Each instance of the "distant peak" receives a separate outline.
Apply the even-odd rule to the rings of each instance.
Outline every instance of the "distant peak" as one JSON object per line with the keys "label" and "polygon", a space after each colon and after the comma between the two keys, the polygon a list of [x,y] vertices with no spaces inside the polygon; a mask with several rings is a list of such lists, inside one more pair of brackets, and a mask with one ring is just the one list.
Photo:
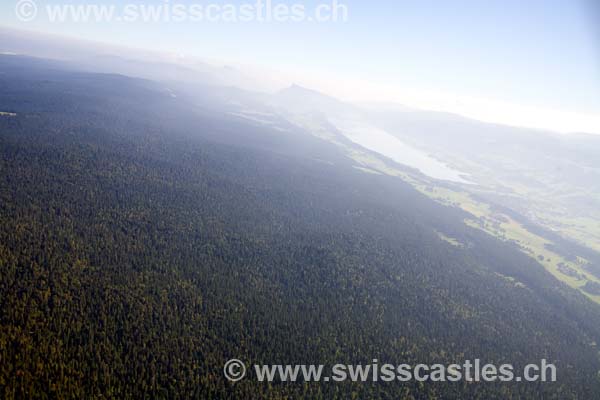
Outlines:
{"label": "distant peak", "polygon": [[292,84],[291,86],[280,91],[280,94],[289,94],[306,96],[326,98],[330,98],[331,97],[315,90],[304,87],[297,84]]}

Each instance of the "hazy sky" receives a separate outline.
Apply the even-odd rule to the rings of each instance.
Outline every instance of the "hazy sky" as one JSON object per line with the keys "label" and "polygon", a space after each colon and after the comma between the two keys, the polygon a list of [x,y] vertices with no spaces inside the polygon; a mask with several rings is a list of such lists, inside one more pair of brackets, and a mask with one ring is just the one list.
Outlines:
{"label": "hazy sky", "polygon": [[[517,115],[537,121],[540,128],[555,124],[558,130],[600,130],[600,15],[593,5],[597,0],[469,0],[396,0],[392,1],[338,0],[349,7],[349,20],[345,23],[209,23],[71,23],[51,24],[37,19],[27,23],[17,22],[14,10],[16,1],[3,0],[0,6],[0,25],[45,32],[214,59],[265,66],[299,75],[306,74],[315,82],[330,82],[328,90],[357,99],[412,101],[417,105],[475,114],[485,119],[519,123]],[[123,5],[123,1],[91,0],[86,3]],[[38,0],[37,5],[58,4],[60,0]],[[226,1],[237,5],[254,1]],[[161,3],[165,1],[145,0],[144,4]],[[303,1],[308,7],[319,2]]]}

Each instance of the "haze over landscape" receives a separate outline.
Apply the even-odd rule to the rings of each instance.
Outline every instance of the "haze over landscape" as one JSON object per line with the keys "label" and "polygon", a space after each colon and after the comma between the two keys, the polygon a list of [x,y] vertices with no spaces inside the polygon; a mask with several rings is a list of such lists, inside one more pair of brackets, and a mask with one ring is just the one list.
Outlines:
{"label": "haze over landscape", "polygon": [[[341,2],[348,10],[348,21],[332,23],[267,23],[256,21],[233,23],[218,21],[166,23],[160,15],[156,22],[78,22],[67,19],[59,23],[50,21],[43,14],[43,6],[63,3],[46,0],[39,2],[37,19],[24,23],[16,17],[13,2],[0,3],[0,26],[51,34],[154,52],[153,56],[189,65],[208,59],[222,65],[245,66],[258,73],[270,88],[298,83],[351,101],[391,101],[419,108],[453,112],[492,122],[570,132],[600,133],[600,77],[600,53],[598,21],[600,12],[595,0],[535,0],[525,3],[517,0],[480,4],[465,0],[441,3],[435,0],[419,1],[381,1],[375,6],[356,0]],[[124,4],[115,0],[105,0],[92,3],[104,6]],[[165,1],[149,0],[141,3],[147,6],[164,5]],[[216,3],[238,6],[246,2],[236,0]],[[315,0],[302,2],[308,9],[320,3]]]}
{"label": "haze over landscape", "polygon": [[[213,398],[592,399],[600,395],[600,42],[597,9],[593,1],[470,2],[382,1],[376,5],[348,0],[345,21],[257,22],[53,22],[44,18],[45,7],[59,2],[37,1],[35,18],[25,22],[13,3],[0,4],[0,398]],[[495,365],[511,364],[517,372],[543,360],[554,364],[559,378],[552,382],[441,380],[359,379],[262,382],[251,365],[335,365],[394,364],[458,365],[476,359]],[[227,364],[241,359],[246,377],[230,379]],[[97,5],[120,6],[116,1],[98,1]],[[305,8],[318,7],[320,2],[306,1]],[[135,4],[163,4],[150,0]]]}

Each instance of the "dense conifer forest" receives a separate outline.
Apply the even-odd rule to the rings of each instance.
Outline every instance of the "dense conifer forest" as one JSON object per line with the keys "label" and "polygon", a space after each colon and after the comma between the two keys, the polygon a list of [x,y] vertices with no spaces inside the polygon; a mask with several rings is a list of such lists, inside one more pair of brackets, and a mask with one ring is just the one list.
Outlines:
{"label": "dense conifer forest", "polygon": [[[169,96],[155,83],[118,76],[72,72],[40,60],[2,56],[0,60],[0,110],[14,115],[0,115],[0,399],[184,399],[257,398],[506,399],[594,399],[600,392],[599,370],[600,308],[580,293],[557,281],[532,259],[512,246],[464,225],[465,212],[433,202],[397,178],[364,173],[335,148],[297,129],[284,133],[268,127],[258,128],[219,110],[213,103],[195,104],[184,97]],[[495,364],[512,363],[516,369],[544,358],[558,366],[558,383],[530,383],[260,383],[250,378],[232,385],[223,376],[222,367],[230,357],[261,364],[368,364],[373,358],[392,363],[450,364],[478,358]],[[439,231],[467,245],[458,247],[439,238]]]}

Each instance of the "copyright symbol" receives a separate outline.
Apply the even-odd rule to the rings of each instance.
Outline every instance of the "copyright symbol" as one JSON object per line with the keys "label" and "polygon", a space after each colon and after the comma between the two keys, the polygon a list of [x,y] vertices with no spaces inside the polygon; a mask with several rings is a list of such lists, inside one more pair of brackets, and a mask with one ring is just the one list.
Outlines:
{"label": "copyright symbol", "polygon": [[236,359],[231,359],[225,364],[224,369],[224,374],[227,379],[232,382],[236,382],[242,380],[246,373],[246,368],[245,364],[241,361]]}
{"label": "copyright symbol", "polygon": [[16,18],[23,22],[29,22],[33,20],[37,15],[38,10],[36,3],[32,0],[21,0],[16,3],[15,9]]}

